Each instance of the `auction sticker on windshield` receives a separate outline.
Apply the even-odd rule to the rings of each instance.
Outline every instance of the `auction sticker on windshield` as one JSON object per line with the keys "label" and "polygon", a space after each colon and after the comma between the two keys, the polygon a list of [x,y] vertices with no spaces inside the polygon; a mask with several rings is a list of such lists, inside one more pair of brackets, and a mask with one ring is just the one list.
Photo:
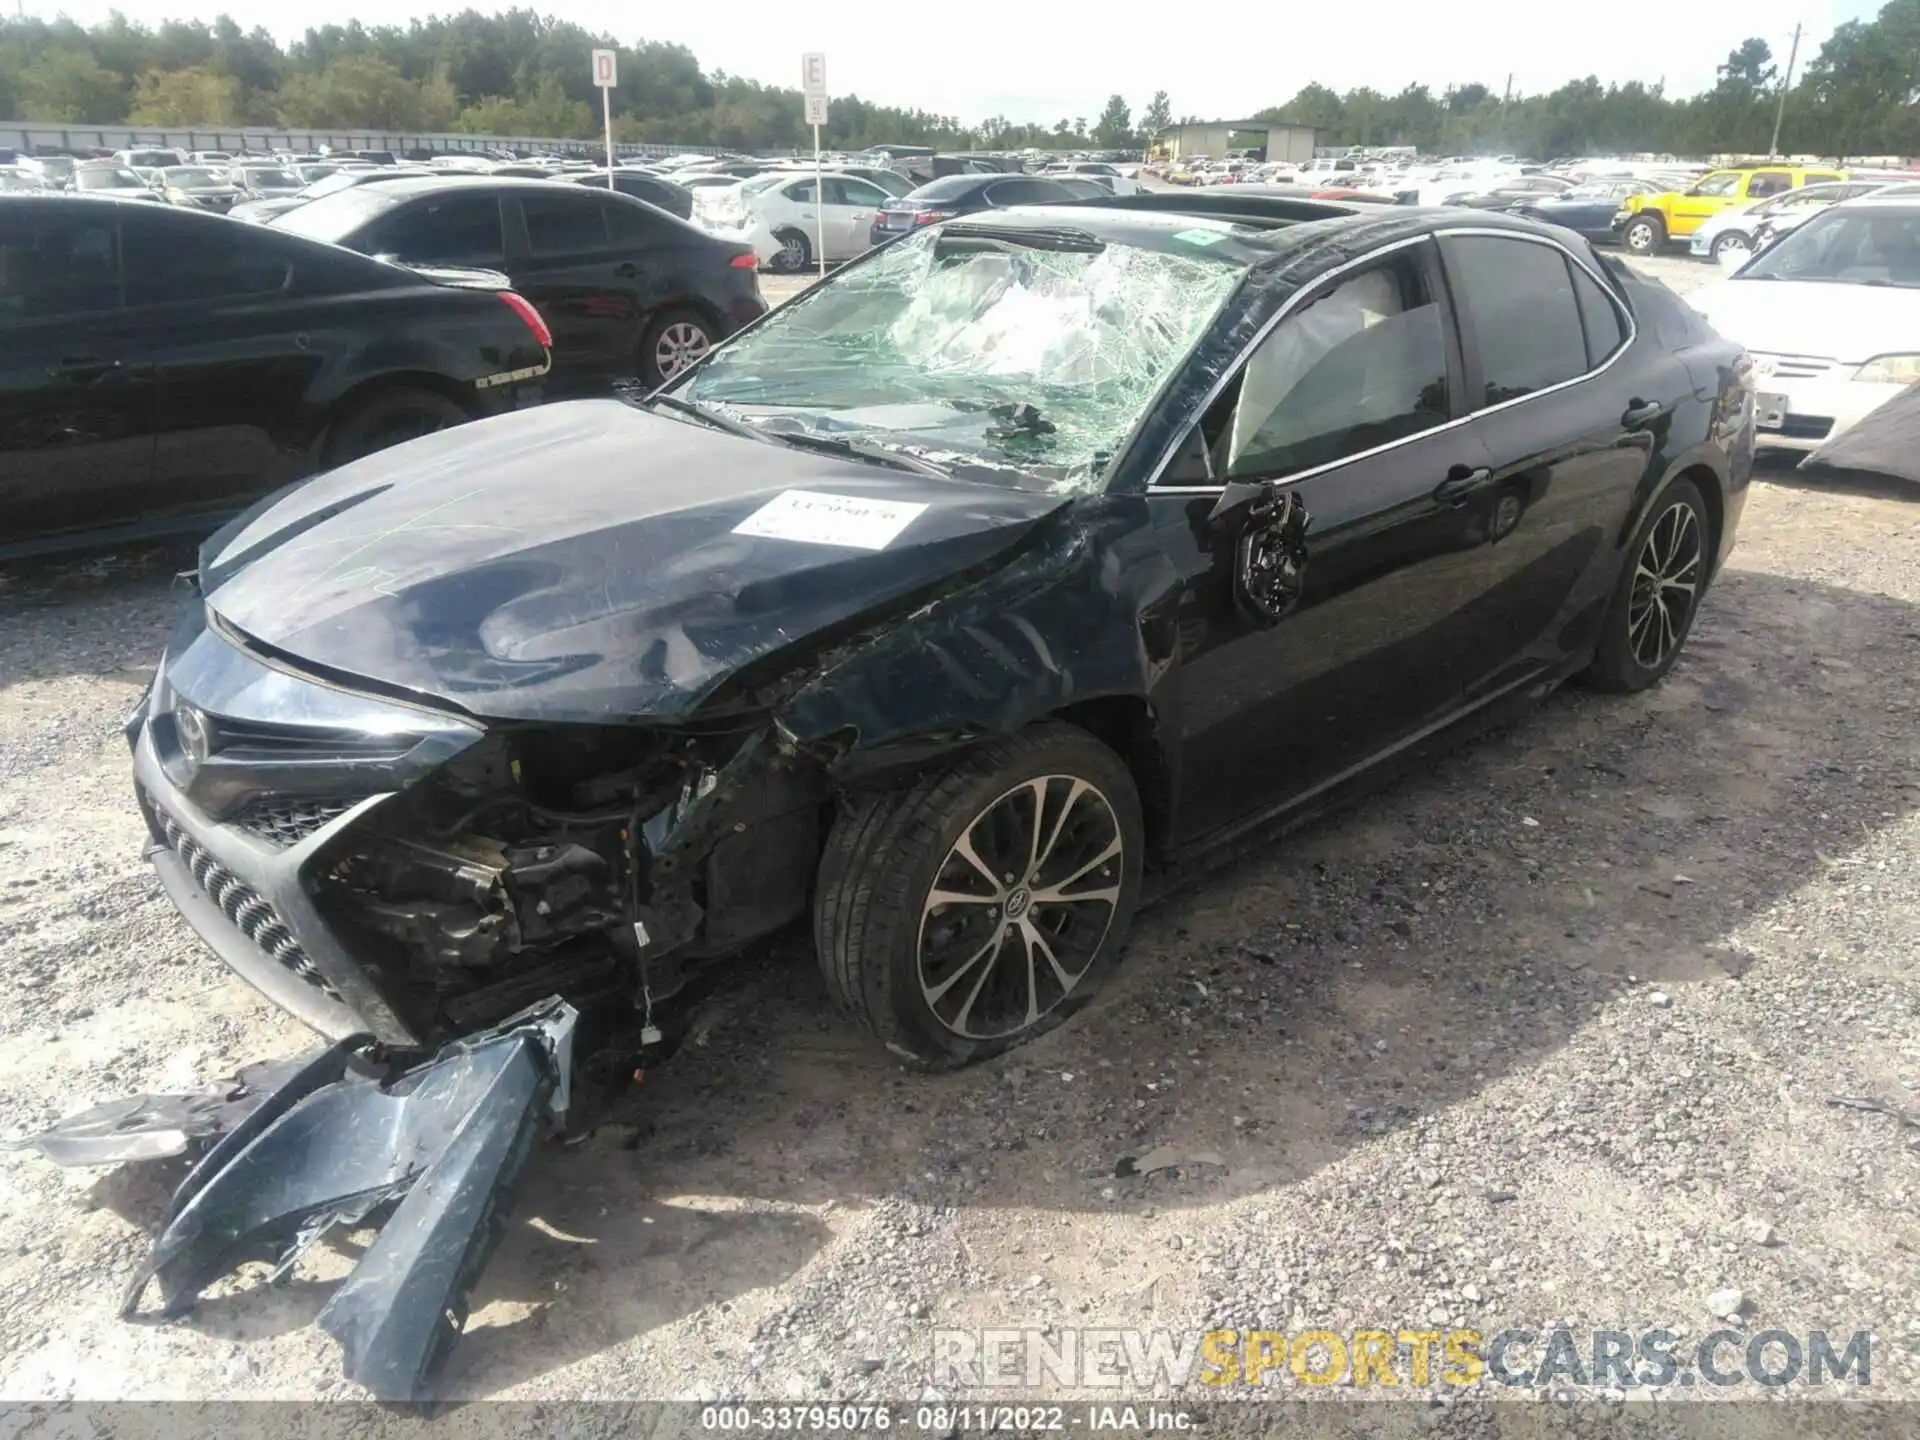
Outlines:
{"label": "auction sticker on windshield", "polygon": [[783,492],[733,528],[733,534],[878,551],[890,545],[928,506],[924,503],[888,501],[797,490]]}

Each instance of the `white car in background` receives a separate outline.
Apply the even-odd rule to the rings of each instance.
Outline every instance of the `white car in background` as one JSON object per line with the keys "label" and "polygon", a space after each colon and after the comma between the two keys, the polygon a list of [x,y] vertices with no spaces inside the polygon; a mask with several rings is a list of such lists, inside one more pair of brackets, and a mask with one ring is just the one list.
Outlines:
{"label": "white car in background", "polygon": [[1051,178],[1075,177],[1093,180],[1114,196],[1130,196],[1140,193],[1141,188],[1136,181],[1121,174],[1116,166],[1103,162],[1074,161],[1048,164],[1038,173]]}
{"label": "white car in background", "polygon": [[1743,264],[1725,280],[1687,298],[1720,334],[1745,346],[1752,358],[1759,444],[1764,448],[1812,452],[1920,380],[1920,197],[1876,195],[1831,206]]}
{"label": "white car in background", "polygon": [[783,273],[799,273],[818,261],[821,244],[829,264],[854,258],[871,247],[871,228],[881,206],[891,197],[877,185],[858,177],[827,172],[817,180],[825,193],[825,206],[816,204],[816,176],[809,172],[772,171],[729,186],[696,190],[692,222],[718,237],[752,245],[763,265]]}
{"label": "white car in background", "polygon": [[1885,188],[1892,182],[1881,180],[1856,180],[1805,185],[1774,196],[1724,210],[1705,219],[1690,238],[1689,253],[1695,257],[1719,262],[1731,255],[1744,255],[1754,249],[1757,234],[1763,230],[1774,235],[1785,233],[1827,206],[1858,198]]}

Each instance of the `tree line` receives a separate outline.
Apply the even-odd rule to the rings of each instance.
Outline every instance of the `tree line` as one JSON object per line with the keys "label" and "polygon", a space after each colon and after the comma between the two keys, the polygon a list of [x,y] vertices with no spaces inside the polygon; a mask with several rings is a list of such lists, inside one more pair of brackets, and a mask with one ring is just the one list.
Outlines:
{"label": "tree line", "polygon": [[[599,133],[599,107],[586,62],[592,48],[620,49],[620,84],[612,99],[617,139],[754,150],[810,145],[798,90],[704,69],[686,47],[656,40],[630,44],[523,8],[488,16],[472,10],[397,26],[329,25],[311,29],[286,48],[260,27],[244,32],[230,17],[139,26],[117,14],[95,27],[25,17],[0,20],[0,115],[28,121],[173,127],[246,125],[591,138]],[[1575,79],[1548,93],[1514,93],[1508,84],[1410,85],[1392,95],[1363,86],[1342,94],[1315,83],[1255,118],[1315,126],[1322,145],[1412,145],[1433,154],[1507,152],[1542,157],[1591,153],[1766,153],[1785,76],[1769,43],[1753,37],[1731,50],[1710,91],[1669,98],[1661,85]],[[1920,155],[1920,0],[1890,0],[1874,19],[1843,23],[1792,79],[1781,137],[1784,153]],[[1152,142],[1175,118],[1168,94],[1161,90],[1138,113],[1116,93],[1095,117],[1064,117],[1050,127],[995,116],[972,121],[843,96],[832,101],[824,143],[844,149],[888,141],[944,148],[1136,148]]]}

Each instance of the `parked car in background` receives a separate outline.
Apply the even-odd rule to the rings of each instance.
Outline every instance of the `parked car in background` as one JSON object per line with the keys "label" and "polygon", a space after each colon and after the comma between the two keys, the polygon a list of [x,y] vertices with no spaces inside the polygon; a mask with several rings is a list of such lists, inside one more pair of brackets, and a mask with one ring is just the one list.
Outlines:
{"label": "parked car in background", "polygon": [[82,163],[75,168],[70,185],[71,193],[90,198],[106,198],[165,203],[162,197],[136,172],[114,161]]}
{"label": "parked car in background", "polygon": [[549,359],[547,330],[537,313],[499,277],[463,276],[454,284],[303,239],[179,208],[104,204],[86,198],[49,195],[0,203],[0,556],[155,534],[210,531],[226,516],[292,479],[402,439],[539,400]]}
{"label": "parked car in background", "polygon": [[934,180],[901,198],[886,201],[871,224],[871,244],[886,243],[928,225],[989,209],[1072,201],[1081,197],[1049,177],[998,174],[994,175],[956,175]]}
{"label": "parked car in background", "polygon": [[817,179],[812,171],[770,171],[723,189],[695,194],[695,222],[717,236],[751,246],[761,263],[784,274],[804,271],[819,258],[815,246],[824,244],[826,262],[835,263],[856,257],[868,250],[873,219],[890,199],[887,192],[867,180],[827,171]]}
{"label": "parked car in background", "polygon": [[574,183],[602,189],[608,189],[610,173],[613,190],[665,210],[683,220],[691,218],[694,202],[693,192],[673,181],[626,168],[619,168],[610,172],[602,168],[564,177]]}
{"label": "parked car in background", "polygon": [[404,178],[430,175],[436,173],[421,167],[380,168],[368,166],[361,168],[339,168],[289,195],[246,201],[235,205],[230,212],[234,218],[257,222],[266,222],[318,199],[368,184],[385,184]]}
{"label": "parked car in background", "polygon": [[161,171],[155,183],[156,190],[169,204],[208,210],[225,215],[244,196],[244,192],[219,173],[206,166],[167,167]]}
{"label": "parked car in background", "polygon": [[187,155],[178,149],[166,148],[133,148],[116,152],[112,158],[123,167],[133,171],[149,184],[153,183],[164,169],[190,164]]}
{"label": "parked car in background", "polygon": [[270,162],[266,163],[241,163],[233,165],[227,172],[229,179],[240,195],[240,201],[283,198],[292,196],[302,188],[303,182],[288,170]]}
{"label": "parked car in background", "polygon": [[[1141,897],[1198,856],[1323,808],[1390,766],[1520,710],[1575,675],[1606,691],[1643,692],[1667,674],[1735,537],[1749,478],[1751,406],[1738,351],[1662,288],[1605,266],[1583,241],[1503,216],[1285,203],[1288,217],[1233,223],[1115,199],[1100,207],[1015,207],[917,232],[794,300],[649,401],[557,405],[371,458],[282,498],[206,548],[184,625],[129,733],[158,876],[186,920],[230,967],[322,1033],[417,1047],[494,1023],[540,994],[665,998],[704,968],[807,919],[826,988],[897,1060],[940,1071],[1006,1052],[1063,1022],[1110,981]],[[244,717],[248,750],[218,777],[266,802],[317,801],[290,841],[261,842],[225,787],[179,763],[181,733],[219,735]],[[316,787],[297,794],[261,760],[296,744]],[[207,899],[207,874],[262,901],[239,918]],[[404,735],[381,759],[361,736]]]}
{"label": "parked car in background", "polygon": [[[1728,279],[1689,296],[1689,301],[1721,333],[1746,346],[1751,355],[1757,400],[1759,443],[1766,448],[1808,452],[1836,438],[1920,379],[1920,197],[1869,196],[1817,210],[1806,222],[1735,269]],[[1738,253],[1724,257],[1722,263],[1738,263]]]}
{"label": "parked car in background", "polygon": [[1767,199],[1809,184],[1845,181],[1851,177],[1842,169],[1780,165],[1765,165],[1713,170],[1685,190],[1629,196],[1611,224],[1627,249],[1637,254],[1656,254],[1672,240],[1688,239],[1708,218],[1742,203]]}
{"label": "parked car in background", "polygon": [[1881,180],[1855,180],[1807,185],[1769,198],[1728,208],[1702,222],[1690,239],[1689,251],[1694,257],[1721,261],[1732,255],[1743,255],[1757,248],[1760,233],[1781,234],[1827,206],[1885,189],[1892,182]]}
{"label": "parked car in background", "polygon": [[1510,213],[1568,229],[1593,242],[1616,242],[1619,236],[1613,227],[1613,219],[1628,198],[1635,195],[1657,193],[1659,188],[1656,182],[1638,179],[1589,180],[1557,194],[1535,194],[1521,197],[1506,207]]}
{"label": "parked car in background", "polygon": [[1516,176],[1495,182],[1485,189],[1452,197],[1447,203],[1458,207],[1482,209],[1508,209],[1517,204],[1555,199],[1570,193],[1575,187],[1572,181],[1542,174]]}
{"label": "parked car in background", "polygon": [[1058,179],[1064,176],[1077,176],[1098,181],[1112,194],[1127,195],[1138,193],[1140,188],[1137,182],[1122,175],[1114,165],[1103,162],[1085,161],[1071,161],[1048,164],[1039,173],[1046,178]]}
{"label": "parked car in background", "polygon": [[67,155],[51,156],[21,156],[17,167],[39,177],[49,188],[65,188],[69,186],[78,161],[75,157]]}
{"label": "parked car in background", "polygon": [[669,378],[765,311],[752,248],[713,237],[653,206],[624,195],[553,181],[428,174],[347,189],[311,202],[270,222],[275,229],[416,265],[475,267],[504,273],[545,319],[553,334],[552,394],[597,394],[636,376],[650,388]]}
{"label": "parked car in background", "polygon": [[49,188],[39,176],[17,167],[0,167],[0,194],[45,194]]}

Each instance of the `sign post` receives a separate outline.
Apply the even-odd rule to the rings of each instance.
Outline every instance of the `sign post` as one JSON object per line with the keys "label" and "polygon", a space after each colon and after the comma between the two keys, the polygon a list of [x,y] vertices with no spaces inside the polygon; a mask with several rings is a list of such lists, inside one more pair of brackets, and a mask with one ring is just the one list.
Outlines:
{"label": "sign post", "polygon": [[822,52],[803,53],[803,85],[805,122],[812,128],[816,167],[815,204],[816,208],[816,253],[821,279],[826,275],[826,259],[824,241],[824,218],[825,206],[820,132],[828,117],[825,56]]}
{"label": "sign post", "polygon": [[608,174],[607,184],[610,191],[615,189],[615,158],[610,106],[611,90],[617,85],[617,52],[609,49],[597,49],[592,52],[592,72],[594,85],[601,89],[603,100],[603,116]]}

